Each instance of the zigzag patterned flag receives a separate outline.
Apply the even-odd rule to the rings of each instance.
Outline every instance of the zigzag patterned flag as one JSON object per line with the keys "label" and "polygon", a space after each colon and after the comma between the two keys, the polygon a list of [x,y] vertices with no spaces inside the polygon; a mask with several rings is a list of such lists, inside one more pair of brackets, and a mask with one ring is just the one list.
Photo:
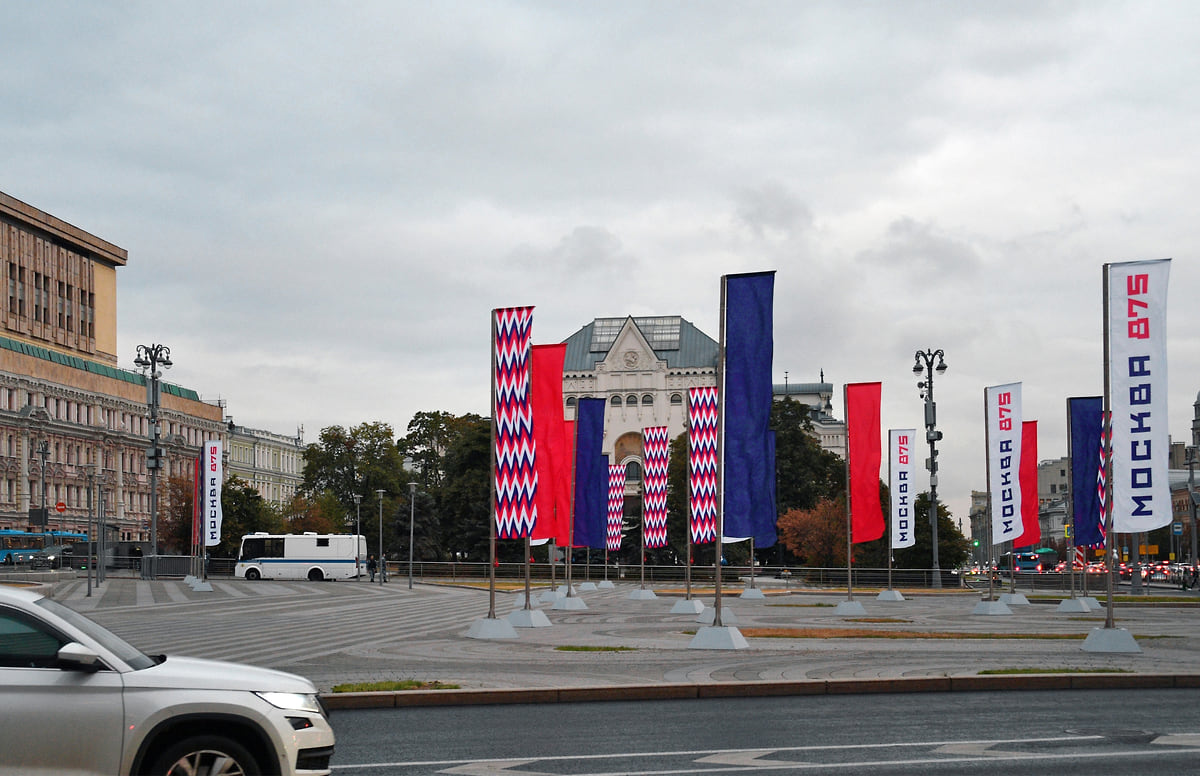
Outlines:
{"label": "zigzag patterned flag", "polygon": [[1112,440],[1111,413],[1102,413],[1101,439],[1097,477],[1097,494],[1099,502],[1099,521],[1098,530],[1100,537],[1100,543],[1091,546],[1094,548],[1107,547],[1107,512],[1106,487],[1107,451],[1111,448]]}
{"label": "zigzag patterned flag", "polygon": [[621,545],[626,473],[624,466],[617,464],[609,464],[609,481],[606,544],[606,551],[619,551]]}
{"label": "zigzag patterned flag", "polygon": [[669,451],[668,428],[663,426],[643,428],[645,471],[644,494],[643,504],[645,548],[659,548],[667,545],[667,494]]}
{"label": "zigzag patterned flag", "polygon": [[691,541],[695,544],[715,542],[716,536],[717,500],[717,441],[718,433],[717,386],[690,388],[688,392],[689,432],[689,498]]}
{"label": "zigzag patterned flag", "polygon": [[523,538],[530,535],[538,517],[534,500],[537,484],[530,389],[530,344],[533,307],[499,308],[493,311],[493,326],[495,337],[495,404],[493,411],[495,434],[495,476],[497,537],[501,539]]}

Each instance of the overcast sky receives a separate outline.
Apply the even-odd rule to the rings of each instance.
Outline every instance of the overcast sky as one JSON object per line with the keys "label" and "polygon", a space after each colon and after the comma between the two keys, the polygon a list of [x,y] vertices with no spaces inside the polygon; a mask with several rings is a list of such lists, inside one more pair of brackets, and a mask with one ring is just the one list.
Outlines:
{"label": "overcast sky", "polygon": [[774,380],[834,382],[837,416],[844,382],[882,380],[884,427],[920,426],[923,410],[911,369],[916,349],[943,348],[949,369],[936,383],[942,450],[940,491],[957,517],[966,519],[970,490],[986,488],[982,389],[990,384],[1023,381],[1026,419],[1040,419],[1040,458],[1065,456],[1065,398],[1102,393],[1102,264],[1173,257],[1169,300],[1170,422],[1174,440],[1187,440],[1200,377],[1197,185],[1200,181],[1200,4],[1185,2],[483,2],[9,2],[0,25],[0,190],[129,250],[129,264],[118,273],[120,365],[132,369],[137,344],[167,343],[176,365],[167,378],[226,404],[237,423],[315,440],[323,427],[384,420],[402,434],[415,411],[488,412],[489,311],[496,306],[535,304],[534,342],[559,342],[597,316],[680,314],[716,339],[721,274],[777,269]]}

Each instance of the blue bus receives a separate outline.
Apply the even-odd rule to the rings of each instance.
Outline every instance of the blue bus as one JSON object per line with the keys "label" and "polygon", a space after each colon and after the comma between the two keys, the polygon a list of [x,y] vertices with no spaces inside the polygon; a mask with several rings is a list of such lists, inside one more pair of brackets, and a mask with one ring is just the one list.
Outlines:
{"label": "blue bus", "polygon": [[87,541],[87,534],[63,531],[33,532],[3,528],[0,532],[0,564],[9,565],[29,562],[32,556],[48,546],[64,545]]}
{"label": "blue bus", "polygon": [[1034,551],[1018,551],[1014,553],[1006,553],[999,558],[999,568],[1004,571],[1009,571],[1012,567],[1015,557],[1016,569],[1018,573],[1037,573],[1054,571],[1058,558],[1057,552],[1051,548],[1042,548]]}

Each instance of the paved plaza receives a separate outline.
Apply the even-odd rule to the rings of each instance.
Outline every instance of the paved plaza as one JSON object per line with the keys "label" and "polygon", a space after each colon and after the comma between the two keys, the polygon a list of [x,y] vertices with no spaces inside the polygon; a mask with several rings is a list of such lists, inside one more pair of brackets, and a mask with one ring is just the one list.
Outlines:
{"label": "paved plaza", "polygon": [[[537,603],[551,624],[547,627],[517,629],[516,639],[482,640],[465,636],[473,622],[488,615],[488,590],[420,582],[410,589],[402,576],[382,585],[363,582],[283,582],[212,579],[212,592],[195,592],[183,581],[110,578],[88,598],[84,578],[59,579],[45,586],[56,599],[102,623],[146,652],[187,655],[249,663],[303,674],[325,691],[342,682],[410,679],[451,683],[472,689],[547,688],[737,682],[978,676],[984,669],[1116,670],[1141,674],[1200,674],[1200,598],[1178,595],[1178,603],[1117,604],[1117,624],[1136,636],[1141,654],[1083,652],[1082,637],[1104,623],[1104,611],[1063,615],[1052,601],[1012,607],[1012,616],[973,615],[978,592],[909,593],[903,602],[877,602],[873,593],[855,594],[867,616],[843,617],[835,612],[846,591],[768,588],[764,600],[741,600],[739,586],[722,600],[750,645],[745,650],[690,649],[698,618],[670,613],[680,594],[661,588],[654,600],[631,600],[637,583],[620,582],[614,589],[578,593],[587,608],[572,612]],[[760,629],[823,629],[821,638],[762,637]],[[504,618],[523,601],[523,595],[497,591],[496,615]],[[904,638],[886,638],[886,632],[903,632]],[[535,604],[546,588],[534,588]],[[699,598],[711,607],[712,594]]]}

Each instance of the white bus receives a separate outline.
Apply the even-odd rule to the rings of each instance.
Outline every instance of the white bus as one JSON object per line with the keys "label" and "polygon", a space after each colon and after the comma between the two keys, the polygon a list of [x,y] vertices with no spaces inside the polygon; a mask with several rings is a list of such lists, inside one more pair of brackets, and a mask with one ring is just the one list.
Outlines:
{"label": "white bus", "polygon": [[365,571],[367,561],[365,536],[359,535],[319,534],[310,531],[302,534],[271,534],[261,532],[243,536],[234,575],[253,581],[261,578],[316,581],[354,578]]}

